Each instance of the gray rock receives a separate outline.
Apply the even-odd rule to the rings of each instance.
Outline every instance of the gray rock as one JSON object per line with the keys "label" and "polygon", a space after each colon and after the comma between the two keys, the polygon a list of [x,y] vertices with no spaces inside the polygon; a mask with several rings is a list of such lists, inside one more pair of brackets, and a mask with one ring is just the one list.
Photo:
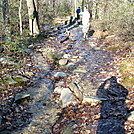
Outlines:
{"label": "gray rock", "polygon": [[54,89],[54,93],[56,93],[61,94],[62,88],[61,87],[57,87]]}
{"label": "gray rock", "polygon": [[30,94],[22,93],[18,93],[17,95],[16,93],[15,100],[16,101],[26,98],[30,97]]}
{"label": "gray rock", "polygon": [[13,62],[15,61],[12,61],[10,57],[6,56],[8,57],[4,57],[0,58],[0,63],[4,64],[13,65],[17,65],[17,64]]}
{"label": "gray rock", "polygon": [[32,72],[25,72],[25,75],[32,76],[35,74]]}
{"label": "gray rock", "polygon": [[83,94],[79,89],[77,84],[73,82],[69,84],[69,89],[70,87],[71,91],[73,91],[74,94],[77,98],[78,99],[81,101],[83,100]]}
{"label": "gray rock", "polygon": [[128,120],[133,121],[134,121],[134,111],[133,111],[129,114],[128,119]]}
{"label": "gray rock", "polygon": [[4,85],[10,85],[15,86],[19,83],[17,81],[13,80],[11,75],[7,74],[2,77]]}
{"label": "gray rock", "polygon": [[58,72],[54,74],[54,77],[63,77],[67,76],[67,74],[63,72]]}
{"label": "gray rock", "polygon": [[64,53],[63,58],[70,59],[71,57],[71,55],[69,54],[65,54]]}
{"label": "gray rock", "polygon": [[92,47],[96,47],[98,45],[96,43],[92,42],[90,42],[90,46]]}
{"label": "gray rock", "polygon": [[18,82],[28,82],[29,80],[29,79],[23,76],[19,75],[14,75],[12,76],[13,80],[14,80]]}
{"label": "gray rock", "polygon": [[72,93],[69,88],[63,88],[61,92],[61,94],[60,98],[62,102],[62,106],[63,108],[67,106],[69,103],[73,103],[74,101],[74,97]]}
{"label": "gray rock", "polygon": [[68,64],[64,66],[64,68],[73,69],[75,69],[77,65],[73,63],[68,63]]}
{"label": "gray rock", "polygon": [[76,69],[72,72],[77,73],[86,73],[88,71],[80,69]]}
{"label": "gray rock", "polygon": [[83,103],[96,104],[103,102],[101,101],[106,101],[108,99],[104,98],[99,98],[97,97],[92,96],[88,97],[83,97],[83,99],[82,103],[85,104]]}
{"label": "gray rock", "polygon": [[65,52],[63,51],[59,53],[56,55],[57,60],[58,59],[65,58],[67,57],[63,57],[63,56]]}
{"label": "gray rock", "polygon": [[64,81],[60,81],[57,83],[55,83],[55,87],[59,87],[60,88],[61,86],[62,88],[65,83]]}
{"label": "gray rock", "polygon": [[100,47],[94,47],[94,50],[99,51],[100,49]]}
{"label": "gray rock", "polygon": [[59,61],[59,65],[66,65],[68,61],[68,60],[64,58],[65,59],[60,59]]}
{"label": "gray rock", "polygon": [[52,52],[54,50],[50,47],[47,47],[43,48],[38,49],[38,51],[43,52],[45,53],[43,54],[46,54]]}

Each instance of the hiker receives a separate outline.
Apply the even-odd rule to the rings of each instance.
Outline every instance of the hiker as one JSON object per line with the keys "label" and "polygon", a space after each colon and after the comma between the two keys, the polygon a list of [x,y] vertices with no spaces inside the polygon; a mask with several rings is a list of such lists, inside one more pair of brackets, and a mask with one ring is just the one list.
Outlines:
{"label": "hiker", "polygon": [[77,16],[77,20],[81,19],[80,18],[80,14],[78,14],[82,12],[82,11],[79,6],[77,10],[76,9]]}
{"label": "hiker", "polygon": [[86,40],[88,36],[89,25],[90,13],[89,14],[88,9],[85,5],[84,10],[85,11],[78,14],[81,15],[82,17],[82,25],[83,25],[82,29],[84,36],[85,41]]}

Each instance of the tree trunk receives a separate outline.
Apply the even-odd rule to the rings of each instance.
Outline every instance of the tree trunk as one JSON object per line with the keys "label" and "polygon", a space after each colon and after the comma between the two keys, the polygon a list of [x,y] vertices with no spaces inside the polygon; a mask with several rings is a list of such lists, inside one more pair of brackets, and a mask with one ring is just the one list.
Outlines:
{"label": "tree trunk", "polygon": [[22,17],[21,13],[22,5],[22,0],[20,0],[19,15],[20,25],[20,34],[21,36],[23,31],[22,26]]}
{"label": "tree trunk", "polygon": [[3,23],[6,24],[8,23],[8,18],[9,20],[8,15],[8,0],[2,0],[1,5],[2,3],[2,15]]}
{"label": "tree trunk", "polygon": [[84,8],[85,0],[82,0],[82,11],[84,11]]}
{"label": "tree trunk", "polygon": [[55,0],[53,0],[53,11],[55,17]]}
{"label": "tree trunk", "polygon": [[75,1],[74,5],[75,3],[75,17],[77,17],[76,12],[76,0]]}
{"label": "tree trunk", "polygon": [[10,40],[11,40],[11,28],[9,24],[10,23],[9,14],[8,2],[10,1],[7,0],[3,0],[1,1],[2,7],[2,17],[3,25],[3,29],[2,29],[4,33],[5,34],[7,39]]}
{"label": "tree trunk", "polygon": [[29,21],[30,35],[38,35],[39,33],[39,25],[38,20],[39,22],[38,18],[37,5],[37,0],[27,0],[28,13],[29,17]]}

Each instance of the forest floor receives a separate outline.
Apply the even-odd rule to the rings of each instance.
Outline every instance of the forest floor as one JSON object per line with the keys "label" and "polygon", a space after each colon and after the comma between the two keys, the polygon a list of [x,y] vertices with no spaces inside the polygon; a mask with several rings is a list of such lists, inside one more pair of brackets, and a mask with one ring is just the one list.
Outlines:
{"label": "forest floor", "polygon": [[[104,44],[104,39],[100,37],[100,32],[98,31],[90,30],[88,40],[83,40],[82,27],[76,24],[69,27],[70,35],[68,39],[68,34],[63,32],[66,27],[62,27],[55,33],[51,33],[49,37],[37,41],[30,45],[27,51],[29,55],[26,66],[30,66],[31,70],[34,74],[34,76],[30,78],[30,85],[26,87],[23,93],[29,95],[30,97],[24,99],[21,103],[15,102],[12,105],[12,109],[7,116],[5,113],[5,119],[1,128],[0,134],[69,134],[124,134],[122,133],[133,134],[134,132],[134,121],[128,119],[128,115],[134,110],[134,86],[131,81],[132,86],[128,87],[121,86],[122,80],[122,75],[120,70],[120,66],[125,57],[122,57],[123,53],[117,53],[113,51],[108,51],[108,45],[106,41]],[[72,81],[76,83],[79,88],[82,92],[85,98],[96,97],[102,98],[101,103],[89,102],[85,103],[78,101],[75,103],[71,103],[63,108],[60,97],[60,93],[55,91],[56,87],[64,88],[68,88]],[[58,72],[62,72],[63,76],[56,77],[55,74]],[[107,41],[112,40],[113,36],[107,35]],[[129,62],[129,66],[133,66],[133,62]],[[62,55],[62,56],[59,60],[57,56],[59,56]],[[68,67],[65,65],[73,65]]]}

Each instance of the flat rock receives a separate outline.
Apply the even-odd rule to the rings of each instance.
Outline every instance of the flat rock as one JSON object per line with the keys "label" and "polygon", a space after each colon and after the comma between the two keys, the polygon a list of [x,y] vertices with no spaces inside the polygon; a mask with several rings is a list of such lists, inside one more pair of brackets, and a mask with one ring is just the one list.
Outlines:
{"label": "flat rock", "polygon": [[15,81],[20,82],[28,82],[29,80],[29,79],[23,76],[19,75],[13,75],[12,77]]}
{"label": "flat rock", "polygon": [[63,77],[67,76],[67,74],[63,72],[58,72],[54,74],[54,77]]}
{"label": "flat rock", "polygon": [[15,100],[16,101],[26,98],[30,97],[30,94],[22,93],[18,93],[17,95],[16,93]]}
{"label": "flat rock", "polygon": [[77,73],[86,73],[88,71],[80,69],[76,69],[72,72]]}
{"label": "flat rock", "polygon": [[108,99],[104,98],[100,98],[91,96],[89,97],[83,97],[83,99],[82,103],[87,103],[92,104],[93,103],[97,104],[103,102],[101,101],[106,101]]}

